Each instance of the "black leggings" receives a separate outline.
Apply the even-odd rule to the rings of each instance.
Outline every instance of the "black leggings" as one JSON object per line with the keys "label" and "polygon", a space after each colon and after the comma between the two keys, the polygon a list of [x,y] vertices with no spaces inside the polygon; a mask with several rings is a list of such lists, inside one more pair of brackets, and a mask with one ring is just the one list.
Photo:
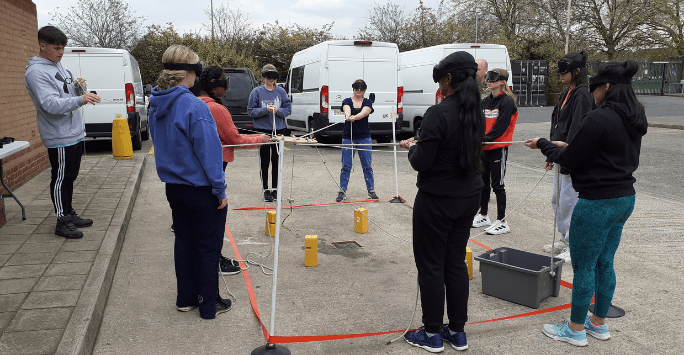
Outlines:
{"label": "black leggings", "polygon": [[[268,189],[268,179],[269,165],[272,165],[272,172],[271,176],[272,180],[272,189],[278,189],[278,169],[279,159],[276,144],[261,145],[259,149],[260,165],[260,170],[263,189]],[[276,130],[276,134],[286,136],[290,134],[289,129]],[[272,130],[258,129],[254,130],[268,134],[272,134]]]}
{"label": "black leggings", "polygon": [[482,174],[484,185],[481,195],[480,204],[480,214],[487,215],[491,191],[493,190],[496,197],[497,205],[497,220],[504,220],[506,209],[506,196],[504,180],[507,160],[508,147],[503,147],[484,151],[484,173]]}

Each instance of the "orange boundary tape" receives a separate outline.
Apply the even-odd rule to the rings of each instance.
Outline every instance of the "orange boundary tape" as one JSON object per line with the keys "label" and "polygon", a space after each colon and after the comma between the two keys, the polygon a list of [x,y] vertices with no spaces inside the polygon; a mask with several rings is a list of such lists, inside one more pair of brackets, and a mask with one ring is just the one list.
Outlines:
{"label": "orange boundary tape", "polygon": [[[364,333],[333,335],[311,336],[271,336],[269,333],[260,316],[258,306],[250,277],[244,262],[240,261],[240,266],[243,270],[242,273],[247,289],[252,309],[262,329],[265,340],[270,344],[298,343],[337,340],[358,338],[392,334],[397,333],[404,332],[404,330],[400,330],[370,333]],[[467,323],[467,325],[479,324],[513,319],[554,312],[571,308],[571,303],[565,304],[544,309],[504,317],[481,321]],[[229,239],[237,260],[242,260],[240,253],[228,226],[226,223],[225,228],[225,232]],[[561,280],[561,286],[572,289],[572,284],[568,282]],[[491,250],[491,248],[472,239],[471,241],[487,250]],[[377,200],[361,200],[356,202],[375,201]],[[303,205],[297,207],[312,206],[317,205]],[[253,209],[265,209],[263,208],[250,208]],[[240,211],[245,209],[236,209]]]}

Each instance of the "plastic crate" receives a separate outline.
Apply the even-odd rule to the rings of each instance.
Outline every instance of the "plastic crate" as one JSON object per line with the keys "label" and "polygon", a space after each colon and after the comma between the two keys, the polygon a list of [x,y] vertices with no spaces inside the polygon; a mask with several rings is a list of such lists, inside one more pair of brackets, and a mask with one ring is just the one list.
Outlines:
{"label": "plastic crate", "polygon": [[553,258],[553,269],[556,275],[551,277],[550,257],[505,247],[498,247],[475,257],[479,262],[482,281],[482,293],[533,308],[538,308],[541,301],[551,296],[559,296],[562,267],[565,259]]}

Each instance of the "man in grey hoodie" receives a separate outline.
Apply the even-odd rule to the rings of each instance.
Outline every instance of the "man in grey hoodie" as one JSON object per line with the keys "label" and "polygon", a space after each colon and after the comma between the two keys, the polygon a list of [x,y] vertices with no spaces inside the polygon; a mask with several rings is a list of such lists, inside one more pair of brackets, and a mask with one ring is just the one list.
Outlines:
{"label": "man in grey hoodie", "polygon": [[[57,217],[55,234],[70,239],[82,238],[83,233],[76,228],[92,226],[92,219],[83,219],[72,209],[73,182],[77,178],[84,147],[84,123],[78,109],[88,103],[100,103],[100,98],[96,94],[83,92],[76,88],[71,72],[62,66],[61,61],[67,41],[66,35],[54,26],[45,26],[38,31],[39,55],[29,59],[25,77],[25,85],[36,108],[38,129],[44,145],[47,149],[51,168],[51,197]],[[84,83],[83,79],[77,78],[77,82]]]}

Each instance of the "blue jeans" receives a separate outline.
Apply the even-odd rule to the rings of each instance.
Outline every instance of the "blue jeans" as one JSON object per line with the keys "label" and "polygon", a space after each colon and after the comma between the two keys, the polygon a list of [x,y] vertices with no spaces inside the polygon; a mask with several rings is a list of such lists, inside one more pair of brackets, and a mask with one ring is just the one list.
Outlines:
{"label": "blue jeans", "polygon": [[583,325],[593,295],[595,295],[595,307],[594,314],[601,318],[605,318],[611,303],[616,285],[615,271],[613,266],[614,256],[619,245],[623,227],[633,210],[635,202],[635,195],[610,199],[589,200],[580,198],[573,211],[570,229],[570,252],[574,274],[573,279],[571,315],[571,321]]}
{"label": "blue jeans", "polygon": [[[374,184],[373,171],[371,166],[372,158],[371,151],[372,147],[368,145],[363,145],[361,146],[354,146],[354,148],[363,149],[358,151],[359,156],[363,170],[366,186],[368,190],[374,190]],[[342,149],[342,166],[340,180],[340,185],[341,189],[346,191],[348,186],[349,178],[352,167],[352,163],[356,150],[352,149]],[[363,138],[361,139],[353,139],[353,145],[354,144],[372,144],[372,138]],[[348,139],[343,139],[341,144],[351,144],[352,140]]]}

